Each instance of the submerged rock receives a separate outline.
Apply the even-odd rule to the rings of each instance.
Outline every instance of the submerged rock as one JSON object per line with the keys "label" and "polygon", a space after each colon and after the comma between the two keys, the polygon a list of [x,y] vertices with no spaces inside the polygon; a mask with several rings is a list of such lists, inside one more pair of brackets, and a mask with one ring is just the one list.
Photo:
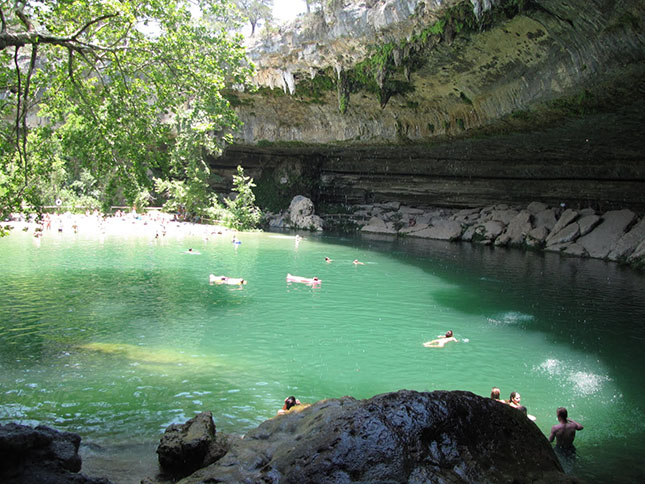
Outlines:
{"label": "submerged rock", "polygon": [[244,439],[232,443],[230,451],[217,462],[180,481],[184,484],[207,482],[230,483],[347,483],[354,482],[423,483],[435,482],[456,483],[484,482],[488,483],[517,482],[548,483],[579,482],[575,478],[565,475],[548,441],[534,423],[522,413],[504,404],[463,391],[418,392],[403,390],[398,392],[379,395],[366,400],[356,400],[350,397],[321,401],[298,413],[280,416],[267,421],[246,435]]}

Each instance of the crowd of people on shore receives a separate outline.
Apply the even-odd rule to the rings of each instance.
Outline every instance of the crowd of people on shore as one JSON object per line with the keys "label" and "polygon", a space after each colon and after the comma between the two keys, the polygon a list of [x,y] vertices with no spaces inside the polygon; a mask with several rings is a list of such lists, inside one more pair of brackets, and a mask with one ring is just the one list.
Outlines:
{"label": "crowd of people on shore", "polygon": [[96,209],[92,211],[86,210],[83,214],[67,212],[60,212],[44,213],[40,216],[17,214],[2,222],[2,226],[7,229],[21,229],[26,232],[32,229],[34,237],[38,239],[49,233],[70,234],[87,234],[103,236],[110,235],[142,235],[157,239],[172,235],[179,236],[197,235],[205,237],[224,234],[230,230],[218,225],[201,224],[184,221],[180,215],[162,212],[158,210],[147,210],[140,213],[134,207],[127,211],[118,208],[112,215],[107,215]]}

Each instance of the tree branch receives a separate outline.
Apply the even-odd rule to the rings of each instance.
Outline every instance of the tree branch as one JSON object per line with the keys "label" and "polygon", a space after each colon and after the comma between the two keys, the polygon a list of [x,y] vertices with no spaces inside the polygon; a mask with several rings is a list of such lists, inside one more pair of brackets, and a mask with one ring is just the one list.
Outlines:
{"label": "tree branch", "polygon": [[6,31],[6,20],[2,9],[0,6],[0,34],[4,34]]}
{"label": "tree branch", "polygon": [[76,41],[79,36],[92,25],[103,20],[114,17],[118,16],[118,14],[107,14],[92,20],[91,21],[87,23],[72,36],[70,40],[72,41]]}
{"label": "tree branch", "polygon": [[28,33],[34,30],[33,26],[31,22],[24,13],[24,9],[26,5],[26,0],[21,1],[23,2],[16,1],[15,6],[15,14],[27,29]]}
{"label": "tree branch", "polygon": [[29,95],[31,79],[35,70],[38,50],[38,45],[34,44],[32,47],[31,57],[29,67],[26,78],[23,99],[23,113],[21,114],[22,120],[22,141],[23,145],[22,148],[25,177],[25,184],[28,184],[29,178],[29,165],[27,153],[27,135],[28,131],[27,122],[27,115],[29,111]]}
{"label": "tree branch", "polygon": [[106,51],[123,50],[127,48],[126,46],[106,47],[83,42],[69,37],[62,37],[45,34],[32,31],[33,32],[10,33],[8,32],[0,33],[0,51],[8,47],[22,47],[31,44],[45,44],[56,45],[77,50],[84,49]]}
{"label": "tree branch", "polygon": [[20,134],[20,122],[22,110],[22,79],[19,62],[19,54],[20,48],[16,46],[14,56],[14,62],[16,73],[17,84],[16,103],[16,114],[14,128],[16,138],[15,141],[20,161],[22,161],[22,156]]}

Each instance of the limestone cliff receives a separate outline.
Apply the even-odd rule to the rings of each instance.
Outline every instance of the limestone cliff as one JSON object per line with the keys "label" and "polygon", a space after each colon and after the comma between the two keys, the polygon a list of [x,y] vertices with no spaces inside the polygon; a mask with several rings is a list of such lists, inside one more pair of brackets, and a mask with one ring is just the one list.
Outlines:
{"label": "limestone cliff", "polygon": [[271,34],[261,35],[249,49],[257,68],[257,93],[230,93],[244,125],[235,145],[212,165],[221,175],[240,162],[255,179],[274,185],[267,200],[284,195],[284,203],[299,190],[319,203],[354,203],[393,200],[409,203],[464,207],[500,202],[564,202],[574,206],[629,207],[640,211],[644,208],[645,168],[641,141],[645,63],[644,34],[645,4],[641,1],[575,0],[564,2],[553,0],[433,0],[366,0],[354,3],[336,2],[339,8],[305,16]]}

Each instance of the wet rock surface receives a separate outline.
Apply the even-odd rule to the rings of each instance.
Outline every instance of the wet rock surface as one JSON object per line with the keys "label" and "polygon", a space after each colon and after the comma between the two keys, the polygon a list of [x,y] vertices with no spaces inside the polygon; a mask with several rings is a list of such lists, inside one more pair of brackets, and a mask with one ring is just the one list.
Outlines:
{"label": "wet rock surface", "polygon": [[160,467],[166,474],[176,477],[186,476],[198,469],[206,466],[222,457],[228,450],[227,438],[218,438],[215,425],[212,417],[212,413],[208,411],[199,414],[183,424],[172,424],[166,430],[160,441],[157,451]]}
{"label": "wet rock surface", "polygon": [[238,483],[243,482],[283,483],[348,483],[352,482],[425,483],[429,482],[462,483],[480,482],[555,483],[578,482],[575,478],[565,475],[549,443],[539,429],[522,413],[504,404],[466,392],[456,391],[419,392],[402,390],[398,392],[379,395],[366,400],[356,400],[350,397],[321,401],[300,412],[279,416],[265,422],[232,445],[228,453],[217,462],[180,481],[184,484],[203,482]]}
{"label": "wet rock surface", "polygon": [[19,424],[11,423],[6,425],[0,425],[0,482],[7,484],[111,484],[107,479],[88,477],[80,473],[82,462],[78,453],[81,437],[73,433],[57,431],[48,427],[40,426],[34,428]]}

